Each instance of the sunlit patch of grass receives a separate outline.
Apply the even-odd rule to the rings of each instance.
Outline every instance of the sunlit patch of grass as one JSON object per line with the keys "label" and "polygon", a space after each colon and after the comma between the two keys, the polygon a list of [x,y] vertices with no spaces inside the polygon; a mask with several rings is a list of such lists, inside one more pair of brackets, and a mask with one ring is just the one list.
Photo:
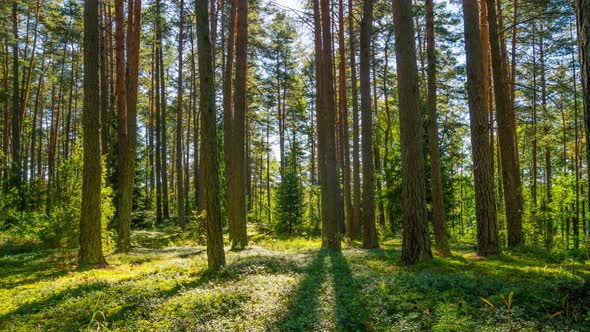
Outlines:
{"label": "sunlit patch of grass", "polygon": [[[358,242],[344,242],[342,253],[321,249],[321,239],[314,237],[279,237],[250,228],[250,246],[240,251],[226,250],[227,265],[218,272],[207,272],[205,248],[197,245],[171,227],[155,231],[134,232],[133,239],[135,248],[128,254],[112,254],[107,257],[110,267],[96,270],[77,270],[75,251],[37,251],[0,257],[0,330],[23,331],[38,330],[84,330],[88,327],[116,330],[277,331],[336,330],[344,331],[385,330],[479,331],[516,329],[527,331],[546,331],[585,330],[590,321],[582,283],[590,276],[588,264],[577,263],[573,272],[569,262],[558,256],[521,248],[508,251],[496,257],[474,259],[472,246],[453,246],[452,257],[435,257],[432,261],[412,266],[399,265],[401,242],[397,239],[384,239],[380,249],[362,250]],[[508,310],[502,300],[514,291],[512,307]]]}

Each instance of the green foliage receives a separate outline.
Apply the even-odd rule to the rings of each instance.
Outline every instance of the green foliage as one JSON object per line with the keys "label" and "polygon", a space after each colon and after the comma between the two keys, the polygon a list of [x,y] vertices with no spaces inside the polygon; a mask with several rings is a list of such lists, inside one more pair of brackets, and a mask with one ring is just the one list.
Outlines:
{"label": "green foliage", "polygon": [[301,225],[303,214],[303,210],[302,206],[303,202],[303,193],[300,182],[300,177],[291,169],[286,170],[276,191],[275,215],[276,221],[276,229],[278,233],[285,233],[292,234],[295,228]]}
{"label": "green foliage", "polygon": [[523,247],[489,259],[474,257],[469,249],[454,246],[454,257],[437,257],[431,262],[411,267],[399,265],[399,241],[383,241],[380,250],[361,250],[345,246],[342,253],[320,250],[320,239],[299,237],[277,238],[251,230],[251,249],[228,253],[226,267],[215,273],[206,273],[207,263],[204,246],[193,246],[171,227],[154,231],[139,231],[132,234],[136,250],[126,254],[111,254],[107,257],[113,268],[85,271],[76,269],[75,250],[47,250],[0,257],[0,296],[5,300],[0,309],[0,330],[27,331],[32,329],[49,330],[77,330],[94,329],[120,331],[127,330],[260,330],[283,331],[327,330],[346,331],[382,330],[477,331],[526,331],[584,331],[590,321],[590,283],[582,281],[590,272],[587,264],[575,263],[577,267],[573,274],[566,257],[531,247]]}

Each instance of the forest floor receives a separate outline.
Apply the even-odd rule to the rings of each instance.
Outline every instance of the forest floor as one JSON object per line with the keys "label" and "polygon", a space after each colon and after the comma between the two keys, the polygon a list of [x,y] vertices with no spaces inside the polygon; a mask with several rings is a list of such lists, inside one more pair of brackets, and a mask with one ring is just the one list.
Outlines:
{"label": "forest floor", "polygon": [[399,265],[400,240],[383,241],[381,249],[363,250],[355,243],[344,243],[342,254],[320,249],[320,239],[291,238],[279,239],[256,233],[250,239],[251,247],[241,251],[226,251],[227,267],[216,273],[207,273],[205,248],[193,245],[171,230],[133,232],[134,250],[128,254],[111,254],[106,257],[111,267],[94,270],[76,269],[76,251],[40,250],[15,254],[0,254],[0,330],[17,331],[44,330],[207,331],[353,331],[366,330],[389,331],[511,331],[590,331],[590,262],[573,261],[561,256],[527,248],[509,251],[491,259],[474,256],[472,246],[453,246],[453,257],[437,257],[431,262],[410,267]]}

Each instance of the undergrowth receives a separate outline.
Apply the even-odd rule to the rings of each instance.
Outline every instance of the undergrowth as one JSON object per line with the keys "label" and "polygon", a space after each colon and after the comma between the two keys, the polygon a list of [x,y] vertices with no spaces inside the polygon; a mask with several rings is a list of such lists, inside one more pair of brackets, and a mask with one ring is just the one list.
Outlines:
{"label": "undergrowth", "polygon": [[187,236],[168,228],[157,231],[138,231],[133,234],[134,250],[127,254],[110,254],[107,258],[111,266],[105,269],[81,270],[76,268],[76,252],[72,250],[27,250],[4,251],[0,256],[0,330],[15,331],[45,330],[204,331],[360,331],[367,330],[390,331],[590,331],[590,270],[586,260],[524,248],[505,252],[497,257],[479,258],[467,247],[455,247],[451,258],[436,257],[431,262],[410,267],[399,265],[400,245],[398,239],[382,242],[382,249],[360,250],[357,243],[345,243],[342,253],[321,249],[320,239],[311,237],[279,238],[251,231],[250,248],[240,251],[226,251],[228,265],[217,273],[206,273],[205,247],[194,245]]}

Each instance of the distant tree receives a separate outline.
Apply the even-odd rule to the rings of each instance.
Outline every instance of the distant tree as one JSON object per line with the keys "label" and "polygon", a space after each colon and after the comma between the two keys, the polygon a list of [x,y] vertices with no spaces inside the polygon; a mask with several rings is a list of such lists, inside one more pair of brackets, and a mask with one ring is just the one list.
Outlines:
{"label": "distant tree", "polygon": [[281,181],[276,190],[275,199],[276,228],[278,233],[285,233],[292,234],[295,227],[302,223],[303,213],[303,191],[301,185],[301,178],[297,172],[296,157],[298,153],[298,149],[296,146],[287,157],[285,170]]}

